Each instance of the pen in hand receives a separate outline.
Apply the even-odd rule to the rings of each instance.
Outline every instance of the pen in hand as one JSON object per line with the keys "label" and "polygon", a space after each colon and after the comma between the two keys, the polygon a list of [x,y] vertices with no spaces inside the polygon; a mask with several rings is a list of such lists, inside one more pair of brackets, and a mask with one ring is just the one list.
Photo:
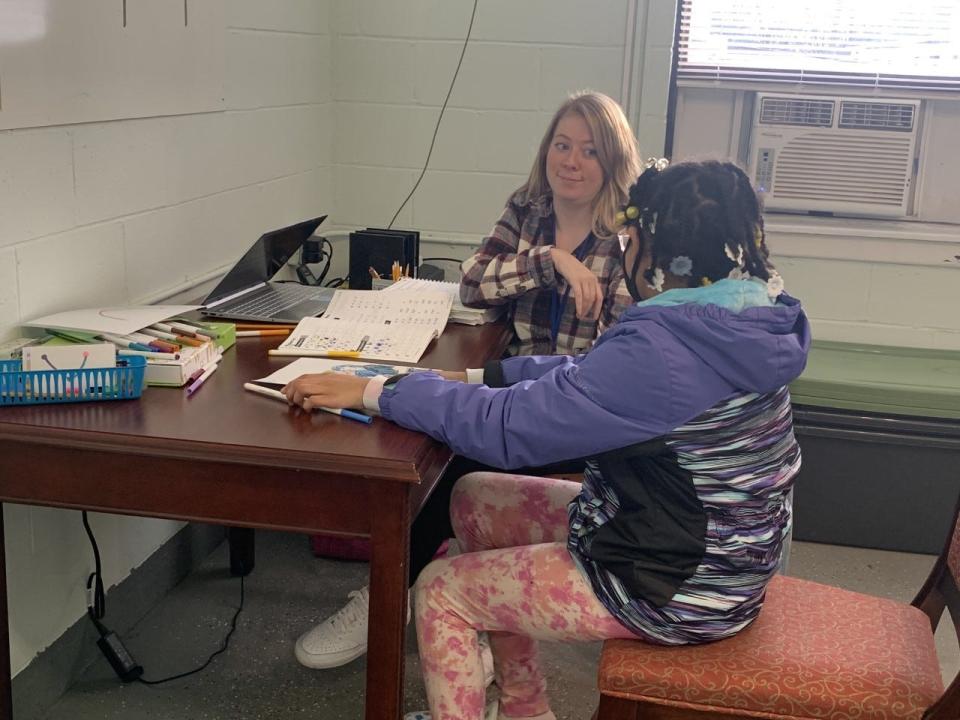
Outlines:
{"label": "pen in hand", "polygon": [[[317,406],[313,409],[317,409],[343,417],[367,424],[372,423],[373,418],[365,414],[347,409],[340,409]],[[249,391],[286,402],[288,402],[286,397],[281,391],[277,390],[253,383],[244,383],[244,388]]]}

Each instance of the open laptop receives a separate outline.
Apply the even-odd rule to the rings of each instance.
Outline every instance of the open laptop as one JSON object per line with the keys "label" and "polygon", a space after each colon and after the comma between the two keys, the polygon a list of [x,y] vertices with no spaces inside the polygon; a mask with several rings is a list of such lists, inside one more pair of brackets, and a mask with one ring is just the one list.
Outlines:
{"label": "open laptop", "polygon": [[271,282],[272,277],[279,271],[325,219],[326,215],[263,234],[203,301],[202,314],[213,317],[270,322],[298,323],[303,317],[318,315],[324,311],[333,295],[334,289],[290,283]]}

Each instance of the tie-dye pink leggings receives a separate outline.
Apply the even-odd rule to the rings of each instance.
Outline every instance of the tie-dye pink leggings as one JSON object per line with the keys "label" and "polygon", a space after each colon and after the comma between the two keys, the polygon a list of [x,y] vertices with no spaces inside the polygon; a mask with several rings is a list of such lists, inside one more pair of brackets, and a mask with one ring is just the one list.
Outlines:
{"label": "tie-dye pink leggings", "polygon": [[466,475],[457,482],[451,501],[451,521],[464,555],[433,561],[420,575],[415,590],[416,627],[427,695],[433,720],[483,720],[485,691],[476,633],[487,629],[495,663],[495,678],[501,692],[500,717],[553,719],[539,662],[536,639],[563,641],[635,637],[604,608],[566,550],[567,504],[580,491],[579,483],[555,479],[484,472]]}

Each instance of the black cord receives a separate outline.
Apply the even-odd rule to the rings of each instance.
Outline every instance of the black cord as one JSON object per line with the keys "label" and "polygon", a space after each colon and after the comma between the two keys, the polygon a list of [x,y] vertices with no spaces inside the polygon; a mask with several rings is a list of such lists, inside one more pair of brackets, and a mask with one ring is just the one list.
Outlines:
{"label": "black cord", "polygon": [[[300,262],[296,269],[300,284],[316,286],[321,286],[331,266],[333,255],[333,247],[329,240],[325,237],[320,237],[320,250],[319,255],[315,260],[311,260],[309,264],[315,264],[323,262],[323,267],[318,278],[314,276],[307,266],[308,262],[305,262],[305,253],[303,245],[300,251]],[[324,251],[323,247],[325,244],[330,250]]]}
{"label": "black cord", "polygon": [[148,680],[141,677],[137,678],[137,681],[146,685],[157,685],[183,678],[201,672],[211,663],[214,658],[227,650],[231,637],[236,629],[238,618],[243,608],[244,602],[244,576],[240,575],[240,604],[233,616],[230,629],[223,640],[220,648],[211,654],[203,664],[192,670],[157,680]]}
{"label": "black cord", "polygon": [[[95,570],[88,578],[86,585],[88,592],[93,584],[94,590],[93,604],[88,606],[88,615],[96,628],[100,636],[104,637],[112,634],[100,621],[106,614],[104,587],[103,589],[101,560],[98,546],[89,523],[86,511],[82,511],[82,521],[93,550],[95,565]],[[233,616],[230,629],[223,641],[221,648],[211,654],[201,666],[189,671],[158,680],[147,680],[141,677],[135,677],[137,681],[147,685],[157,685],[192,675],[205,669],[216,656],[226,651],[231,637],[236,628],[238,617],[243,608],[245,589],[243,576],[240,576],[240,604]],[[125,682],[134,678],[124,678]],[[137,668],[137,672],[142,672],[141,668]]]}
{"label": "black cord", "polygon": [[339,277],[329,280],[325,285],[325,287],[334,287],[334,288],[342,286],[348,279],[344,277]]}
{"label": "black cord", "polygon": [[103,587],[101,558],[97,544],[88,520],[87,511],[82,511],[82,522],[91,544],[95,563],[95,571],[88,576],[86,587],[88,592],[93,588],[93,602],[88,607],[88,613],[98,629],[102,627],[98,621],[104,617],[106,612],[104,586]]}
{"label": "black cord", "polygon": [[429,257],[425,258],[421,258],[421,262],[437,261],[441,261],[454,262],[459,264],[463,262],[461,259],[445,257]]}
{"label": "black cord", "polygon": [[396,212],[388,225],[388,230],[392,228],[393,224],[402,210],[413,195],[418,187],[426,172],[435,143],[442,118],[456,81],[465,53],[471,34],[478,3],[478,0],[474,0],[471,16],[463,46],[457,65],[446,96],[441,108],[431,141],[424,166],[416,182],[410,192]]}

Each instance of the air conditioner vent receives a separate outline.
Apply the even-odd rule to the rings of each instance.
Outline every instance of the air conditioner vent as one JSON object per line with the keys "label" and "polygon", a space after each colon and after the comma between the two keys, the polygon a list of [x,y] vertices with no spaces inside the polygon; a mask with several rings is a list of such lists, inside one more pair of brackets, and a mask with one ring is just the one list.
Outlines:
{"label": "air conditioner vent", "polygon": [[758,94],[752,128],[750,172],[755,185],[764,195],[765,208],[770,211],[814,212],[873,217],[903,218],[910,215],[913,193],[921,101],[907,98],[867,98],[852,96],[803,96],[780,94]]}
{"label": "air conditioner vent", "polygon": [[848,101],[844,100],[841,105],[838,127],[847,129],[884,130],[890,131],[911,132],[914,128],[915,106],[908,104]]}
{"label": "air conditioner vent", "polygon": [[880,206],[898,207],[902,205],[905,190],[909,188],[911,178],[909,171],[912,154],[912,144],[909,137],[895,136],[891,141],[883,142],[871,136],[853,136],[838,138],[827,132],[815,132],[798,137],[786,147],[780,150],[773,192],[780,201],[822,201],[859,203]]}
{"label": "air conditioner vent", "polygon": [[793,125],[823,127],[828,127],[832,125],[834,108],[834,101],[804,98],[763,97],[758,121],[762,124],[779,125]]}

